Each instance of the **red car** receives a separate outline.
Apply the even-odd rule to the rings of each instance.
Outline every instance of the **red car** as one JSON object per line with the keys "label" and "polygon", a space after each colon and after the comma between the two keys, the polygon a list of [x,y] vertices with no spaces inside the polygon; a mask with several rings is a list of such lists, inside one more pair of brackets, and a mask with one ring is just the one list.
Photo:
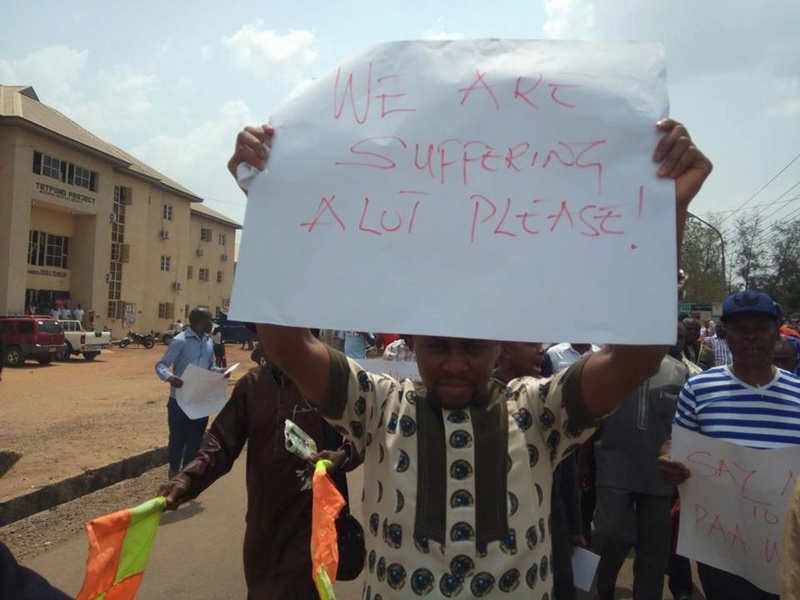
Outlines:
{"label": "red car", "polygon": [[0,321],[0,334],[3,338],[4,354],[1,358],[7,366],[20,366],[28,359],[35,359],[41,364],[48,364],[54,359],[58,351],[63,349],[65,338],[62,326],[59,322],[49,317],[41,316],[1,316]]}

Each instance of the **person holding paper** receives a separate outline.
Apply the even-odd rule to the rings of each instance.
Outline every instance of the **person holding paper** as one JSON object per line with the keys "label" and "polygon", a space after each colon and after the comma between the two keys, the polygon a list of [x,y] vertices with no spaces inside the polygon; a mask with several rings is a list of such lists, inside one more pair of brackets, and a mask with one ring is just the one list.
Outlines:
{"label": "person holding paper", "polygon": [[190,419],[179,406],[176,397],[176,390],[184,384],[181,377],[189,364],[217,372],[224,372],[224,369],[216,367],[212,341],[208,334],[212,331],[213,317],[209,309],[197,307],[189,313],[189,327],[173,338],[162,358],[155,365],[155,372],[161,380],[170,384],[170,393],[167,406],[169,434],[168,445],[169,469],[169,479],[173,478],[183,466],[193,459],[199,448],[208,422],[208,417],[197,419]]}
{"label": "person holding paper", "polygon": [[[780,316],[772,299],[763,292],[745,290],[732,294],[724,300],[722,319],[727,331],[727,340],[733,363],[715,367],[693,377],[682,388],[674,418],[674,428],[680,427],[708,436],[756,449],[774,449],[800,445],[800,378],[773,366],[773,350],[777,340]],[[764,591],[737,574],[698,562],[698,572],[707,600],[777,600],[778,596]],[[683,483],[691,474],[684,464],[670,460],[671,444],[665,444],[658,465],[666,481],[675,485]]]}
{"label": "person holding paper", "polygon": [[[507,387],[490,379],[499,351],[499,343],[491,340],[413,335],[413,341],[421,383],[366,372],[353,360],[328,348],[304,328],[262,324],[258,331],[265,357],[294,380],[304,397],[353,442],[365,464],[364,505],[368,556],[364,596],[392,598],[429,594],[452,597],[462,592],[478,597],[548,597],[553,585],[550,561],[550,498],[553,468],[589,436],[600,421],[658,369],[667,346],[608,346],[548,380],[518,379]],[[652,154],[658,176],[675,179],[678,249],[690,203],[713,168],[680,123],[666,118],[655,125],[662,135]],[[264,170],[274,130],[269,126],[245,128],[237,137],[236,149],[227,166],[234,175],[241,162]]]}

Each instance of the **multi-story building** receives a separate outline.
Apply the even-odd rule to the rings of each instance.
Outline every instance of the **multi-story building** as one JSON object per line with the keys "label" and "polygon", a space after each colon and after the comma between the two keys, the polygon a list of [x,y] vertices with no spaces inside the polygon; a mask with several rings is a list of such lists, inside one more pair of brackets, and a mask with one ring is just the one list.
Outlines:
{"label": "multi-story building", "polygon": [[96,328],[109,327],[117,337],[126,329],[162,331],[179,318],[186,322],[190,308],[203,305],[216,312],[227,303],[233,282],[235,232],[241,225],[202,204],[202,198],[109,143],[102,140],[39,100],[32,87],[0,85],[0,314],[45,313],[58,303],[86,309],[86,325]]}

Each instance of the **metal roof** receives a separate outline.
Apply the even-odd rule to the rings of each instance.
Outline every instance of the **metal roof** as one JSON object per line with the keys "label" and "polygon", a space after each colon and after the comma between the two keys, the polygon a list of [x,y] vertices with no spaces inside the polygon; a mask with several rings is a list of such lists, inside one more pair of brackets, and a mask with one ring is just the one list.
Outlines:
{"label": "metal roof", "polygon": [[115,146],[104,141],[58,111],[42,103],[32,86],[12,86],[0,85],[0,124],[16,122],[20,125],[36,131],[43,135],[57,138],[62,142],[76,147],[110,161],[118,171],[123,172],[185,197],[194,202],[202,202],[202,198],[173,180],[167,177]]}

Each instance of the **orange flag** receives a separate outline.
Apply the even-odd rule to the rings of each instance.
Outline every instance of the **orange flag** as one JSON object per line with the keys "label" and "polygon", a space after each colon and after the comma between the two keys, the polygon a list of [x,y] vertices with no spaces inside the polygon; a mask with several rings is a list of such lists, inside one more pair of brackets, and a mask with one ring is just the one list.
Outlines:
{"label": "orange flag", "polygon": [[85,525],[89,541],[89,551],[84,582],[76,600],[133,600],[141,582],[158,525],[166,504],[166,498],[158,497],[134,508],[120,511],[90,521]]}
{"label": "orange flag", "polygon": [[345,503],[344,499],[327,473],[327,467],[332,463],[328,460],[320,460],[316,464],[312,481],[313,501],[311,543],[312,565],[313,577],[321,600],[335,600],[332,584],[336,581],[339,560],[335,520]]}

